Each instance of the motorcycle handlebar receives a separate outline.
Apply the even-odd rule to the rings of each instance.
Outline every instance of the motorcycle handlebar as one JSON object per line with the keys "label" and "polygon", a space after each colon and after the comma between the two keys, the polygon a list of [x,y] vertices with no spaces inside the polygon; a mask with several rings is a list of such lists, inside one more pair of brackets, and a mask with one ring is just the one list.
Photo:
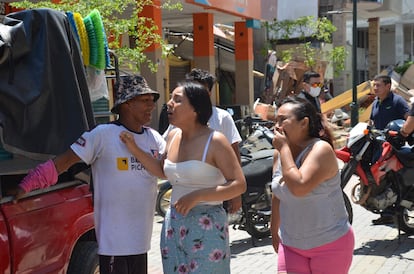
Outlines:
{"label": "motorcycle handlebar", "polygon": [[261,125],[266,127],[270,127],[274,125],[274,122],[272,121],[266,120],[256,117],[247,116],[246,118],[236,120],[235,122],[236,126],[238,124],[240,124],[248,126]]}
{"label": "motorcycle handlebar", "polygon": [[377,129],[373,127],[368,126],[366,130],[365,131],[365,135],[368,135],[370,133],[376,136],[385,135],[387,132],[387,130],[383,130]]}
{"label": "motorcycle handlebar", "polygon": [[403,136],[400,131],[396,130],[387,129],[381,130],[373,128],[367,128],[367,130],[373,134],[370,135],[376,138],[381,138],[385,141],[389,142],[394,148],[398,149],[402,146],[407,142],[410,146],[413,143],[409,141],[411,141],[410,136],[406,137]]}
{"label": "motorcycle handlebar", "polygon": [[273,140],[273,139],[275,136],[273,132],[268,128],[266,127],[263,131],[264,135],[271,144]]}
{"label": "motorcycle handlebar", "polygon": [[378,136],[378,135],[382,135],[390,137],[395,137],[397,136],[402,137],[404,138],[399,131],[391,130],[384,129],[386,130],[380,130],[378,129],[373,128],[369,130],[371,131],[371,132]]}

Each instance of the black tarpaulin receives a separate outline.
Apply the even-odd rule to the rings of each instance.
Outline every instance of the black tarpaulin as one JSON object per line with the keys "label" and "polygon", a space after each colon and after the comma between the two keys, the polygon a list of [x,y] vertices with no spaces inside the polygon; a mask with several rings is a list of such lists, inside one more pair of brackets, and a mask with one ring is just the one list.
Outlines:
{"label": "black tarpaulin", "polygon": [[[16,36],[9,46],[11,54],[7,56],[7,61],[0,63],[0,121],[2,142],[6,150],[16,153],[22,153],[40,159],[48,155],[56,155],[64,151],[85,131],[90,129],[94,125],[93,113],[79,47],[67,17],[64,13],[49,9],[34,9],[14,13],[7,15],[4,20],[3,24],[16,26],[16,22],[23,22],[25,35]],[[18,47],[28,47],[22,51]],[[14,56],[13,52],[20,53]]]}

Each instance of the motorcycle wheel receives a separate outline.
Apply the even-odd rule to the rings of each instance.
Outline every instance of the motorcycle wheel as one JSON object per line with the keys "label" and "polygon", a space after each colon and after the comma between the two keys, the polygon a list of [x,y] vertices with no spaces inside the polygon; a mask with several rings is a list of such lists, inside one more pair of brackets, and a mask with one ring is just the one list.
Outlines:
{"label": "motorcycle wheel", "polygon": [[414,210],[411,210],[404,207],[401,207],[398,216],[398,222],[401,230],[408,234],[409,235],[414,235]]}
{"label": "motorcycle wheel", "polygon": [[253,238],[260,239],[266,238],[270,236],[270,216],[266,216],[255,214],[250,213],[247,215],[246,226],[246,230]]}
{"label": "motorcycle wheel", "polygon": [[350,224],[352,224],[353,220],[353,211],[351,203],[347,195],[343,192],[343,196],[346,209],[346,210],[348,214],[348,219]]}
{"label": "motorcycle wheel", "polygon": [[172,189],[171,187],[169,188],[161,189],[157,196],[156,206],[156,210],[157,214],[161,216],[161,217],[165,217],[166,212],[170,205],[171,199],[171,195]]}

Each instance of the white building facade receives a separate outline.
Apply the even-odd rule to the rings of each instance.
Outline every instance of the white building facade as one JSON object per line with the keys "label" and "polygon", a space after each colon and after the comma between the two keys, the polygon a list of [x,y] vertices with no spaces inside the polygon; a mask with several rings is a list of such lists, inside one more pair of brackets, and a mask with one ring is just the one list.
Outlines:
{"label": "white building facade", "polygon": [[[371,78],[385,69],[392,70],[396,65],[401,65],[405,62],[414,61],[414,0],[376,0],[372,1],[357,1],[357,71],[356,76],[358,84]],[[346,64],[346,68],[340,76],[335,77],[328,72],[327,78],[332,77],[334,85],[334,96],[352,88],[352,52],[353,30],[353,0],[300,0],[296,1],[278,0],[277,20],[295,19],[301,16],[327,16],[338,29],[333,35],[333,46],[345,45],[348,53]]]}

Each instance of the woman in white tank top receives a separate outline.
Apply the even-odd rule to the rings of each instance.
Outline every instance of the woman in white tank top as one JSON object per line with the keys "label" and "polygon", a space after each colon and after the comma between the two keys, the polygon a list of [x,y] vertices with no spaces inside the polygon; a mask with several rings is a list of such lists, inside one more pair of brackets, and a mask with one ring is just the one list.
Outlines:
{"label": "woman in white tank top", "polygon": [[162,162],[155,159],[138,148],[127,132],[122,133],[120,137],[134,155],[145,167],[151,173],[161,178],[168,178],[172,185],[172,202],[164,220],[160,244],[161,248],[164,273],[188,272],[197,273],[230,273],[230,253],[226,213],[222,207],[222,202],[241,195],[246,189],[245,179],[235,154],[225,136],[209,128],[207,123],[211,115],[212,107],[208,92],[205,87],[195,82],[187,81],[182,83],[173,91],[171,99],[167,104],[167,110],[170,123],[177,128],[170,132],[167,138],[167,149]]}

